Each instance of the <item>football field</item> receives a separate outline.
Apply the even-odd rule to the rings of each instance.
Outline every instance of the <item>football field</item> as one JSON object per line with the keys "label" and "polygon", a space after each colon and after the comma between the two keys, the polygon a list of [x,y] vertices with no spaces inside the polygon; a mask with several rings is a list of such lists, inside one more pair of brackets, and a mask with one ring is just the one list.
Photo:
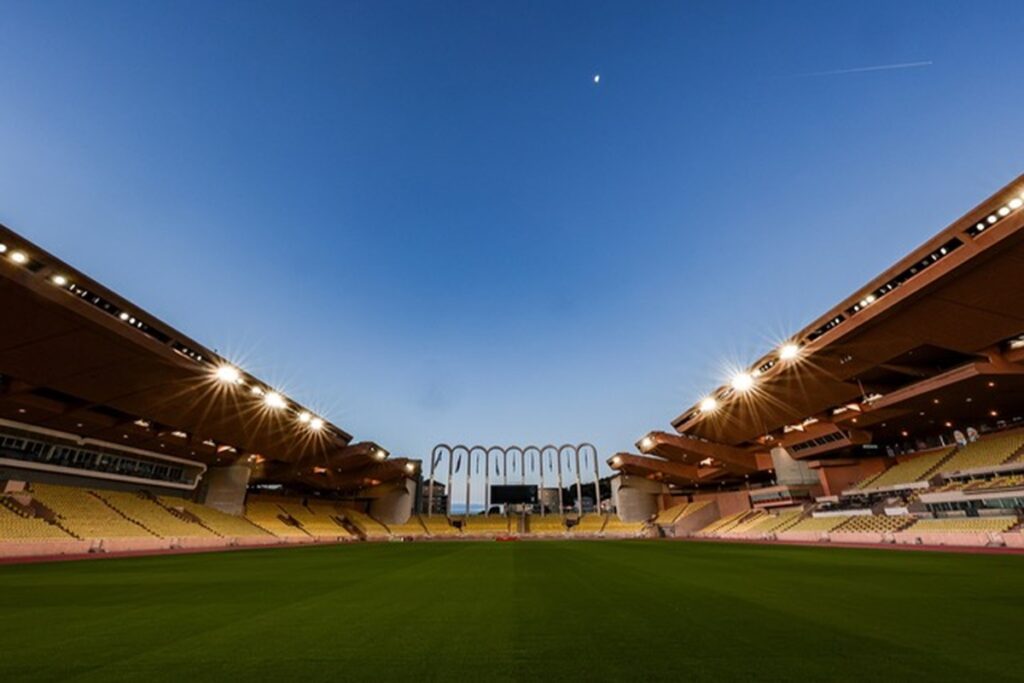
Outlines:
{"label": "football field", "polygon": [[1024,675],[1024,557],[848,549],[648,541],[428,542],[315,547],[0,566],[0,675],[5,680],[177,681],[278,680],[614,681],[831,680],[1020,680]]}

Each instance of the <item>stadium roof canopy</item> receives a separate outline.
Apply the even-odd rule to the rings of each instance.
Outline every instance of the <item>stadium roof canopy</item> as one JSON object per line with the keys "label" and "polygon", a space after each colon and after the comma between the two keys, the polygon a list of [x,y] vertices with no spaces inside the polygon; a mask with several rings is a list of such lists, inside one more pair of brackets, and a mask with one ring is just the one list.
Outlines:
{"label": "stadium roof canopy", "polygon": [[770,352],[672,421],[676,433],[652,432],[637,444],[642,452],[673,461],[713,468],[724,478],[769,470],[771,447],[785,446],[797,459],[846,454],[859,444],[882,443],[1018,417],[1024,386],[1024,181],[1022,176],[967,213]]}
{"label": "stadium roof canopy", "polygon": [[408,463],[404,460],[386,460],[388,452],[373,443],[352,444],[352,436],[200,344],[0,224],[0,398],[0,418],[149,451],[215,464],[243,460],[260,465],[255,472],[275,481],[303,481],[323,487],[344,489],[405,475]]}

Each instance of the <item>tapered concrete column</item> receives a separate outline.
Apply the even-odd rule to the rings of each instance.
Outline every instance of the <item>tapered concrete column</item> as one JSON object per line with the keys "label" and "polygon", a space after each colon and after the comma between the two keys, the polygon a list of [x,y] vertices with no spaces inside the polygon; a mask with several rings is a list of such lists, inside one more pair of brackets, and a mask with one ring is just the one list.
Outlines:
{"label": "tapered concrete column", "polygon": [[819,483],[818,474],[810,469],[807,462],[794,459],[785,448],[777,447],[771,450],[771,456],[776,480],[779,485],[810,485]]}
{"label": "tapered concrete column", "polygon": [[646,520],[658,512],[658,500],[663,491],[664,486],[660,483],[651,481],[643,478],[624,475],[618,475],[611,480],[613,497],[619,518],[624,521],[629,522]]}
{"label": "tapered concrete column", "polygon": [[244,514],[244,505],[247,488],[251,473],[250,467],[244,465],[233,465],[224,467],[210,467],[204,475],[203,488],[203,503],[228,514],[239,515]]}
{"label": "tapered concrete column", "polygon": [[374,491],[375,495],[370,504],[370,512],[372,516],[385,524],[401,524],[407,522],[412,514],[415,495],[415,483],[409,479],[404,479],[399,483],[386,488],[382,487]]}

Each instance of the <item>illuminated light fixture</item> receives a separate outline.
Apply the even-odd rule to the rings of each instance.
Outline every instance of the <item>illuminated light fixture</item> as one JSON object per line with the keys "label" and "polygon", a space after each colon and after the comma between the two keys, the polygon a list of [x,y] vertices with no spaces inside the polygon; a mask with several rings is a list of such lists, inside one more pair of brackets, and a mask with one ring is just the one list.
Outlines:
{"label": "illuminated light fixture", "polygon": [[989,215],[986,220],[989,224],[993,224],[997,222],[997,216],[993,215]]}
{"label": "illuminated light fixture", "polygon": [[19,251],[15,251],[10,253],[10,259],[14,262],[18,264],[24,264],[28,262],[28,258],[23,252]]}
{"label": "illuminated light fixture", "polygon": [[266,406],[270,408],[277,409],[284,408],[286,405],[285,399],[277,392],[267,392],[263,399]]}
{"label": "illuminated light fixture", "polygon": [[387,455],[386,451],[378,447],[374,453],[374,457],[379,460],[384,460]]}
{"label": "illuminated light fixture", "polygon": [[6,244],[0,243],[0,254],[4,253],[6,252],[8,248]]}
{"label": "illuminated light fixture", "polygon": [[1009,201],[1008,205],[1010,209],[1015,210],[1019,208],[1024,205],[1024,201],[1020,198],[1014,198]]}
{"label": "illuminated light fixture", "polygon": [[615,466],[620,466],[622,462],[622,460],[620,456],[614,456],[612,459],[612,464]]}
{"label": "illuminated light fixture", "polygon": [[251,390],[252,395],[257,396],[263,396],[265,392],[264,391],[261,387],[257,386],[253,386]]}
{"label": "illuminated light fixture", "polygon": [[324,422],[321,418],[317,417],[312,417],[309,423],[310,428],[316,431],[318,431],[323,428]]}
{"label": "illuminated light fixture", "polygon": [[944,424],[945,427],[950,428],[953,426],[952,422],[948,421],[947,420]]}
{"label": "illuminated light fixture", "polygon": [[998,415],[998,411],[994,410],[992,410],[988,412],[991,417],[997,417]]}
{"label": "illuminated light fixture", "polygon": [[704,398],[699,404],[699,408],[702,413],[707,413],[712,412],[717,409],[718,405],[717,400],[713,397],[709,396]]}
{"label": "illuminated light fixture", "polygon": [[642,450],[647,451],[653,447],[654,443],[653,439],[649,436],[645,436],[641,441],[641,446]]}
{"label": "illuminated light fixture", "polygon": [[731,384],[732,388],[739,392],[745,392],[751,389],[754,384],[754,377],[749,373],[745,372],[741,372],[732,377]]}
{"label": "illuminated light fixture", "polygon": [[128,321],[129,317],[130,317],[128,313],[127,312],[123,312],[119,314],[119,318],[123,321]]}
{"label": "illuminated light fixture", "polygon": [[226,364],[218,366],[215,372],[215,376],[219,381],[232,384],[237,383],[241,380],[241,374],[237,368]]}
{"label": "illuminated light fixture", "polygon": [[1002,206],[997,212],[999,216],[1004,217],[1010,213],[1010,208],[1007,206]]}
{"label": "illuminated light fixture", "polygon": [[65,276],[61,275],[54,275],[51,279],[53,283],[59,286],[63,286],[67,285],[68,280]]}
{"label": "illuminated light fixture", "polygon": [[309,412],[303,411],[298,414],[298,420],[302,423],[309,423],[312,417]]}
{"label": "illuminated light fixture", "polygon": [[798,345],[794,343],[786,343],[779,348],[779,358],[782,360],[794,360],[799,354],[800,349]]}
{"label": "illuminated light fixture", "polygon": [[414,463],[410,462],[405,464],[405,468],[407,472],[411,473],[415,471],[416,467]]}

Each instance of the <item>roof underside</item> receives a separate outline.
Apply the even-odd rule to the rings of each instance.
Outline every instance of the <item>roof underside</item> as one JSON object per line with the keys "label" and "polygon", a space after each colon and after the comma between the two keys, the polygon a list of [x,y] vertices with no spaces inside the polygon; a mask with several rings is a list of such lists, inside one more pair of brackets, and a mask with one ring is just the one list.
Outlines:
{"label": "roof underside", "polygon": [[[10,254],[16,249],[29,256],[26,265],[0,258],[0,381],[0,418],[212,464],[257,454],[266,461],[294,465],[347,462],[346,471],[352,471],[362,455],[348,433],[328,423],[317,432],[296,419],[297,403],[287,409],[270,410],[249,388],[216,381],[214,371],[222,361],[217,355],[0,225],[0,240]],[[386,468],[404,473],[404,462],[392,465],[375,461],[364,463],[380,475]],[[131,311],[132,325],[117,312]],[[270,387],[248,376],[252,386]],[[383,452],[374,444],[367,444],[368,452]],[[68,281],[60,285],[53,280],[58,274]],[[302,469],[288,468],[294,478]]]}
{"label": "roof underside", "polygon": [[640,451],[658,456],[648,465],[658,470],[661,459],[724,468],[733,476],[771,469],[770,448],[784,445],[798,458],[851,454],[860,444],[886,442],[917,435],[929,435],[986,422],[998,429],[997,423],[1024,418],[1024,330],[1024,184],[1024,176],[1014,181],[802,330],[790,340],[801,348],[795,360],[781,360],[774,351],[750,365],[754,387],[743,393],[724,386],[712,394],[718,406],[704,413],[695,405],[672,422],[677,434],[652,432],[639,443]]}

